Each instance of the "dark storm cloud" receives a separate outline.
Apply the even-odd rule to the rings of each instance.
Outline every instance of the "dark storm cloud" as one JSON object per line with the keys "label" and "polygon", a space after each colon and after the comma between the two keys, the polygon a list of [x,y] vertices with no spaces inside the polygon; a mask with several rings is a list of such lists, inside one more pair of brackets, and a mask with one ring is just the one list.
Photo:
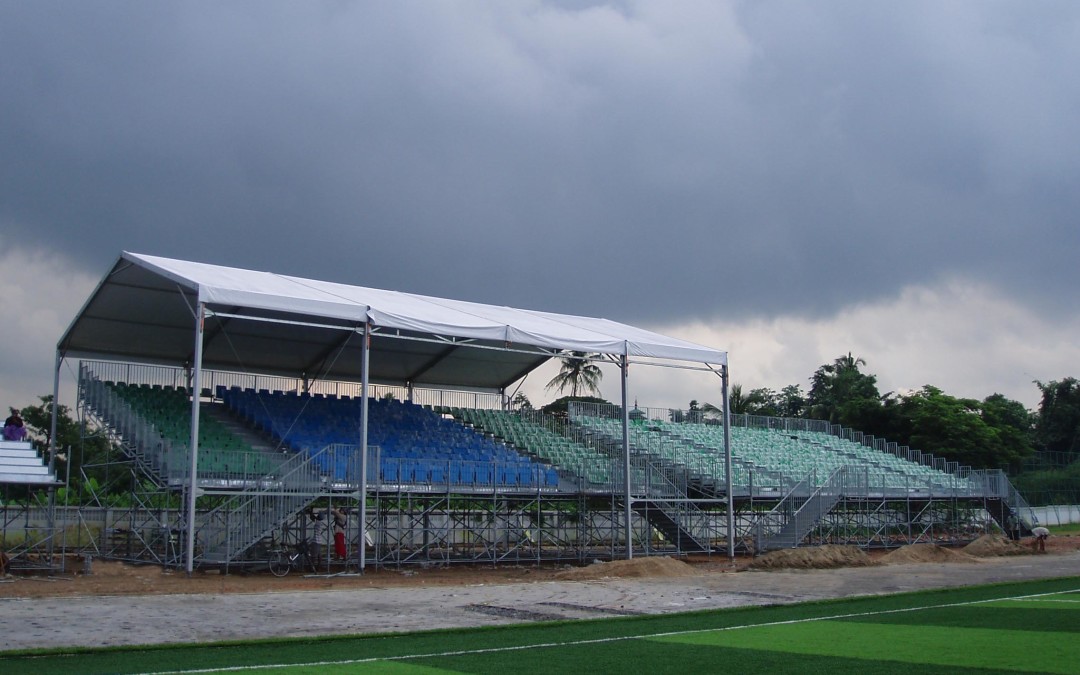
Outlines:
{"label": "dark storm cloud", "polygon": [[815,314],[895,294],[902,285],[958,275],[979,279],[1052,308],[1067,307],[1076,285],[1080,169],[1073,147],[1080,118],[1080,86],[1070,70],[1080,59],[1080,9],[1070,2],[1029,7],[978,2],[895,6],[857,3],[570,3],[562,4],[296,3],[69,3],[6,4],[0,13],[0,224],[25,242],[60,250],[90,272],[102,273],[121,249],[467,299],[640,321],[789,312]]}

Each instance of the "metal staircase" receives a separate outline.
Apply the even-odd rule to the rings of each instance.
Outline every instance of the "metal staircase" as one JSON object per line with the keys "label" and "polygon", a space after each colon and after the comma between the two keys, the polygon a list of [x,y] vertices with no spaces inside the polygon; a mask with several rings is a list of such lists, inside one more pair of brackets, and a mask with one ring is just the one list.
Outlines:
{"label": "metal staircase", "polygon": [[331,450],[325,447],[320,453],[310,458],[294,457],[290,464],[292,468],[277,479],[268,480],[233,496],[212,510],[196,516],[196,541],[200,551],[196,557],[200,564],[227,564],[240,558],[253,546],[313,502],[328,488],[319,466],[320,456]]}
{"label": "metal staircase", "polygon": [[[667,458],[658,448],[646,447],[631,443],[630,449],[632,474],[637,480],[632,480],[632,490],[638,497],[632,500],[631,509],[642,517],[681,553],[709,552],[708,537],[695,534],[693,524],[706,521],[704,512],[689,500],[689,488],[696,478],[686,467]],[[614,458],[620,459],[623,451],[622,440],[605,433],[593,430],[600,449]],[[699,490],[699,484],[694,483],[694,489]]]}
{"label": "metal staircase", "polygon": [[756,541],[755,547],[758,553],[772,550],[797,547],[802,541],[838,503],[842,495],[842,488],[848,467],[842,467],[835,470],[819,488],[814,488],[816,476],[813,472],[789,491],[787,495],[770,511],[761,515],[755,525]]}
{"label": "metal staircase", "polygon": [[633,501],[631,507],[634,512],[645,518],[650,525],[663,534],[667,541],[672,542],[676,546],[678,551],[683,553],[698,552],[705,552],[709,550],[708,546],[697,538],[690,530],[681,524],[686,511],[691,510],[701,511],[691,503],[685,503],[678,505],[656,499],[641,499]]}
{"label": "metal staircase", "polygon": [[995,470],[979,472],[984,483],[984,493],[987,497],[985,507],[990,516],[1010,539],[1017,540],[1031,535],[1031,529],[1038,524],[1038,520],[1030,506],[1010,482],[1004,471]]}

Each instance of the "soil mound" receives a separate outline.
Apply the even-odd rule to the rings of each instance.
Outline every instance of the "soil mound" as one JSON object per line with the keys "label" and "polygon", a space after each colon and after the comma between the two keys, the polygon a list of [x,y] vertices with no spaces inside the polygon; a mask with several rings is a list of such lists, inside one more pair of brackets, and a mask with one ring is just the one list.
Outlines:
{"label": "soil mound", "polygon": [[750,569],[827,569],[843,567],[868,566],[877,564],[856,546],[824,545],[819,547],[809,547],[772,551],[760,557],[750,565]]}
{"label": "soil mound", "polygon": [[974,562],[978,559],[967,553],[956,551],[933,544],[914,544],[899,548],[885,555],[882,560],[885,564]]}
{"label": "soil mound", "polygon": [[973,541],[963,548],[964,553],[977,557],[988,557],[1018,555],[1026,555],[1032,553],[1031,549],[1009,539],[1002,535],[992,534],[986,534]]}
{"label": "soil mound", "polygon": [[627,560],[618,560],[610,562],[596,562],[588,566],[566,570],[557,574],[555,578],[569,580],[591,580],[607,578],[680,577],[693,576],[698,574],[690,564],[668,557],[644,557]]}

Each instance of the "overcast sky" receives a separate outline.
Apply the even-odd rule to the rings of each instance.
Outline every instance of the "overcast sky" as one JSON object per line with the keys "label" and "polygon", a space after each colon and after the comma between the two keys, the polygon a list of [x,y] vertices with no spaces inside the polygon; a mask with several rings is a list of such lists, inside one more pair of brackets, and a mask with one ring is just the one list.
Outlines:
{"label": "overcast sky", "polygon": [[[1032,380],[1061,379],[1078,373],[1080,250],[1080,3],[1072,2],[434,2],[0,2],[0,279],[4,293],[0,397],[20,406],[51,390],[55,343],[121,250],[476,301],[611,318],[730,350],[733,378],[745,387],[803,385],[818,366],[850,351],[865,359],[885,392],[935,385],[954,395],[981,398],[998,391],[1034,407],[1039,397]],[[720,399],[716,379],[644,368],[632,374],[632,390],[645,406]],[[546,402],[547,371],[530,376],[525,389],[536,404]],[[610,372],[604,394],[617,397],[617,373]]]}

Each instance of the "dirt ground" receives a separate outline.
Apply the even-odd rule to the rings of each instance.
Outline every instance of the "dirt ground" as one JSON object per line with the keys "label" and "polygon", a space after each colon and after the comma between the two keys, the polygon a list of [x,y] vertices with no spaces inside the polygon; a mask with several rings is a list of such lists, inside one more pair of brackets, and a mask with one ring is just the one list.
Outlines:
{"label": "dirt ground", "polygon": [[[585,581],[609,578],[675,577],[760,570],[822,569],[886,564],[972,562],[984,557],[1033,554],[1030,547],[988,535],[962,548],[943,548],[930,543],[868,552],[849,546],[810,547],[772,552],[758,558],[740,557],[733,564],[723,557],[653,558],[639,558],[575,567],[560,565],[535,566],[503,564],[498,566],[458,565],[425,568],[375,569],[369,567],[363,575],[352,572],[303,576],[296,572],[278,579],[267,572],[251,573],[197,572],[191,575],[150,565],[138,566],[94,559],[91,564],[91,575],[81,574],[85,562],[73,556],[65,566],[69,573],[46,576],[17,574],[0,580],[0,598],[17,598],[175,594],[227,594],[377,588],[412,588],[557,581]],[[1080,535],[1050,537],[1047,543],[1047,556],[1080,550]]]}

